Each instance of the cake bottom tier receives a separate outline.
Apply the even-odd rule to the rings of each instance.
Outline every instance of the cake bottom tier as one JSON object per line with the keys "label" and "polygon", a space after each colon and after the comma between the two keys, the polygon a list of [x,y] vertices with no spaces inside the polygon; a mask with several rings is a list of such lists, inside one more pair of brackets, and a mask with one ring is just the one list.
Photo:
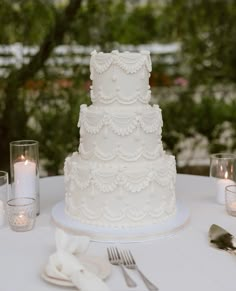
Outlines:
{"label": "cake bottom tier", "polygon": [[66,195],[65,199],[66,207],[66,214],[77,219],[82,223],[107,227],[134,227],[155,224],[175,214],[176,208],[175,190],[176,168],[174,156],[168,155],[164,155],[154,162],[144,163],[134,163],[125,166],[121,165],[111,165],[82,160],[77,152],[65,160],[65,181]]}

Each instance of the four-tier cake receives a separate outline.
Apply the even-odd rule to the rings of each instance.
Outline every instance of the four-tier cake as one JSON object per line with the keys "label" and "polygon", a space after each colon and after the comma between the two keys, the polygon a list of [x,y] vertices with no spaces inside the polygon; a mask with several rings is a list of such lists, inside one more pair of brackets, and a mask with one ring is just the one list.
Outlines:
{"label": "four-tier cake", "polygon": [[68,216],[78,219],[81,223],[114,228],[133,227],[156,224],[174,215],[176,210],[175,188],[176,168],[174,156],[166,154],[163,148],[161,137],[162,127],[162,113],[158,105],[149,105],[151,94],[149,83],[151,68],[150,52],[144,51],[136,53],[112,51],[111,53],[102,53],[92,52],[90,66],[92,85],[90,90],[92,105],[81,105],[79,121],[80,133],[80,140],[79,151],[66,158],[65,165],[65,180],[66,194],[65,201],[66,207],[65,211]]}

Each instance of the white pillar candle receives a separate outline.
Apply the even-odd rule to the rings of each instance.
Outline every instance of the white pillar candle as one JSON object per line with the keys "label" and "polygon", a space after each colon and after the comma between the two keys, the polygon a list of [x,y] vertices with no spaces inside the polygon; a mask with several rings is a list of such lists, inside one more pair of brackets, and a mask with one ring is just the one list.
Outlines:
{"label": "white pillar candle", "polygon": [[217,197],[217,202],[220,204],[225,204],[225,187],[233,184],[234,182],[230,180],[225,178],[226,179],[217,179],[216,185]]}
{"label": "white pillar candle", "polygon": [[15,196],[18,197],[35,197],[36,185],[36,163],[28,160],[17,162],[14,165],[14,171],[15,191]]}

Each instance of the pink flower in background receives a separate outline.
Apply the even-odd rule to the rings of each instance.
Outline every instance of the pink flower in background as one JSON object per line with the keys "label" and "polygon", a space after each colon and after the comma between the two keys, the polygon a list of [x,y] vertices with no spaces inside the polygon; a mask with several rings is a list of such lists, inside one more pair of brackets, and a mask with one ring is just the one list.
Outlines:
{"label": "pink flower in background", "polygon": [[184,87],[188,86],[188,80],[182,77],[178,77],[174,80],[174,84],[179,86]]}

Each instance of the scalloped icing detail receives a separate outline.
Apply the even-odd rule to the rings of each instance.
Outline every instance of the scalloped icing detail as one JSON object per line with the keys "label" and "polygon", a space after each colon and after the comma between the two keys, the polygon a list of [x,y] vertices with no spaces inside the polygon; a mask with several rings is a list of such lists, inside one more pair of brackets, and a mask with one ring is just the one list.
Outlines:
{"label": "scalloped icing detail", "polygon": [[121,211],[121,214],[119,215],[114,215],[114,212],[113,214],[111,210],[110,212],[110,209],[105,207],[104,210],[104,218],[109,221],[113,222],[117,222],[125,218],[126,216],[125,210]]}
{"label": "scalloped icing detail", "polygon": [[93,80],[94,74],[94,69],[97,73],[101,74],[108,70],[109,69],[111,65],[115,65],[119,66],[122,70],[128,74],[133,74],[140,70],[141,68],[145,66],[149,73],[152,69],[150,54],[142,53],[144,52],[138,53],[127,53],[111,52],[113,53],[108,54],[110,53],[105,54],[101,53],[97,54],[97,53],[92,54],[90,61],[90,70],[91,74],[90,76],[91,80]]}
{"label": "scalloped icing detail", "polygon": [[76,187],[78,187],[78,189],[83,190],[88,187],[92,184],[96,186],[100,191],[106,193],[115,191],[119,186],[125,190],[133,193],[138,192],[148,187],[154,181],[163,187],[170,187],[169,182],[175,178],[176,172],[175,166],[175,162],[174,158],[169,158],[161,165],[155,166],[155,163],[150,167],[137,171],[135,171],[136,167],[131,171],[123,166],[119,166],[114,168],[105,167],[96,167],[82,168],[75,162],[70,161],[70,159],[66,159],[65,168],[65,174],[67,178],[66,182],[67,188],[68,193],[72,192],[70,186],[75,187],[73,184],[76,183]]}
{"label": "scalloped icing detail", "polygon": [[[71,189],[67,192],[69,193],[71,192],[78,187],[82,190],[88,188],[91,183],[91,170],[90,170],[86,173],[77,166],[76,162],[71,161],[70,157],[67,157],[65,161],[64,168],[64,172],[66,173],[65,178],[65,183],[66,185],[70,184]],[[74,176],[79,175],[80,179],[80,180],[75,179],[72,183],[71,177],[76,177]]]}
{"label": "scalloped icing detail", "polygon": [[138,113],[131,115],[133,116],[127,115],[129,116],[115,114],[103,113],[98,113],[86,111],[81,111],[78,126],[85,129],[88,133],[92,134],[96,134],[105,126],[109,127],[114,133],[120,136],[126,136],[131,134],[139,127],[141,127],[145,133],[161,132],[161,128],[163,124],[161,113],[159,107],[155,106],[153,112],[149,113]]}
{"label": "scalloped icing detail", "polygon": [[96,211],[90,210],[84,203],[79,206],[75,206],[71,199],[67,200],[66,210],[66,214],[75,219],[77,219],[81,222],[87,224],[92,224],[101,226],[106,227],[112,227],[116,228],[140,226],[148,224],[157,223],[163,221],[176,213],[175,200],[174,192],[171,192],[172,197],[168,201],[163,199],[161,204],[154,208],[150,206],[147,200],[143,202],[144,207],[141,209],[137,209],[135,206],[131,205],[120,210],[115,213],[108,207],[110,206],[103,205],[102,209],[96,209]]}
{"label": "scalloped icing detail", "polygon": [[137,89],[137,93],[131,96],[128,96],[124,97],[119,94],[119,91],[118,91],[112,96],[107,96],[101,91],[103,90],[99,90],[98,95],[99,96],[96,96],[93,89],[90,90],[90,95],[91,99],[94,104],[98,101],[102,103],[103,104],[111,104],[116,102],[120,104],[127,105],[128,105],[132,104],[136,102],[140,102],[143,104],[148,104],[151,98],[151,92],[150,88],[149,91],[148,89],[146,95],[142,95]]}
{"label": "scalloped icing detail", "polygon": [[83,159],[88,160],[95,157],[99,160],[104,162],[113,160],[118,158],[124,161],[129,162],[133,162],[138,160],[143,157],[147,159],[148,160],[154,160],[161,156],[164,152],[162,146],[162,144],[157,144],[156,148],[152,151],[148,150],[145,150],[145,146],[142,146],[134,152],[128,153],[122,150],[120,146],[121,145],[117,145],[113,151],[114,152],[103,152],[99,149],[97,145],[95,143],[92,150],[88,151],[87,152],[84,148],[83,143],[80,143],[79,150],[80,154]]}
{"label": "scalloped icing detail", "polygon": [[102,215],[101,211],[94,212],[89,209],[84,205],[80,206],[82,207],[77,208],[77,212],[78,210],[80,214],[80,212],[83,213],[84,216],[89,217],[90,220],[95,220],[99,219]]}

